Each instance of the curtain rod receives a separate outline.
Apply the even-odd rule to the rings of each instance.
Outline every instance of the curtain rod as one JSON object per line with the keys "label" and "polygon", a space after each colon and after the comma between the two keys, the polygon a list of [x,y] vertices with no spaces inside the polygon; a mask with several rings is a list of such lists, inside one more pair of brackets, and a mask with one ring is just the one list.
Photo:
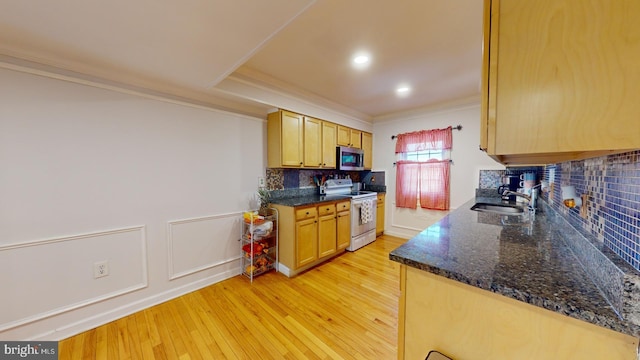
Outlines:
{"label": "curtain rod", "polygon": [[[452,130],[462,130],[462,125],[458,125],[456,126],[452,126]],[[393,140],[397,138],[397,135],[392,135],[391,138]]]}
{"label": "curtain rod", "polygon": [[[453,160],[452,159],[448,159],[449,163],[453,163]],[[397,163],[395,162],[393,162],[393,166],[396,166]],[[427,163],[429,162],[424,162]]]}

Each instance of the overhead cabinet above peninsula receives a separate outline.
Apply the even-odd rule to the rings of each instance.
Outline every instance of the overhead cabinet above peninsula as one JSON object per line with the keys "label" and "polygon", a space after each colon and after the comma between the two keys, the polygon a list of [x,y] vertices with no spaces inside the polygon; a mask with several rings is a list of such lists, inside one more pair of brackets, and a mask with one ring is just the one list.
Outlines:
{"label": "overhead cabinet above peninsula", "polygon": [[340,145],[348,145],[353,147],[362,148],[365,152],[365,169],[371,169],[372,161],[372,134],[349,128],[330,122],[284,110],[268,114],[267,135],[268,168],[301,168],[336,169],[336,148]]}
{"label": "overhead cabinet above peninsula", "polygon": [[640,2],[633,0],[597,0],[593,1],[571,0],[485,0],[485,17],[481,148],[498,161],[507,164],[551,163],[592,157],[640,148],[640,128],[639,124],[640,104],[637,97],[640,92],[640,21]]}

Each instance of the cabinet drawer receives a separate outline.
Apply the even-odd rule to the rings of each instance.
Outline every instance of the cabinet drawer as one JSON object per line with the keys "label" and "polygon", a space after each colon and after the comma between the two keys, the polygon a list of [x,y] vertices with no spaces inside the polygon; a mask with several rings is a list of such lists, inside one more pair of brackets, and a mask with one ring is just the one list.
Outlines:
{"label": "cabinet drawer", "polygon": [[319,216],[324,216],[328,215],[333,214],[336,212],[336,205],[333,203],[329,204],[327,204],[319,205],[318,208]]}
{"label": "cabinet drawer", "polygon": [[379,205],[384,203],[385,195],[386,194],[378,194],[377,197],[377,204]]}
{"label": "cabinet drawer", "polygon": [[338,212],[346,211],[350,210],[350,201],[341,201],[343,202],[338,202],[336,206]]}
{"label": "cabinet drawer", "polygon": [[317,212],[316,208],[312,207],[308,207],[310,208],[296,209],[295,214],[296,212],[296,220],[301,220],[309,218],[313,218],[317,216]]}

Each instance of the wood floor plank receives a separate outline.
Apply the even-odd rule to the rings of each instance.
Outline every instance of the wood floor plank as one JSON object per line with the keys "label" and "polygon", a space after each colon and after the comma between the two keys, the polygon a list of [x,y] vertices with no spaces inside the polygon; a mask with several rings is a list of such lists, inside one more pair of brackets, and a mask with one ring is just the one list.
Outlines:
{"label": "wood floor plank", "polygon": [[[107,359],[108,355],[108,336],[107,325],[103,325],[95,329],[96,335],[96,347],[95,360],[103,360]],[[65,343],[63,341],[61,344]]]}
{"label": "wood floor plank", "polygon": [[383,235],[374,242],[354,252],[346,252],[293,278],[288,278],[280,273],[271,272],[257,278],[252,283],[244,276],[237,276],[139,312],[60,342],[60,359],[232,359],[384,359],[395,359],[397,352],[397,326],[399,291],[399,265],[388,259],[388,253],[407,240]]}

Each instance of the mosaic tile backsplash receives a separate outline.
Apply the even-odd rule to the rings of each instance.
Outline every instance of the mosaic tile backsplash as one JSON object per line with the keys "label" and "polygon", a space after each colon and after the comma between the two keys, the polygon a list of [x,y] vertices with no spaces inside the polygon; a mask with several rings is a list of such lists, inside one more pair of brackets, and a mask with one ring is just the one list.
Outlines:
{"label": "mosaic tile backsplash", "polygon": [[508,168],[505,170],[480,170],[479,175],[479,189],[485,189],[487,190],[494,189],[497,191],[498,186],[502,185],[502,177],[506,175],[519,175],[526,172],[535,172],[538,181],[541,180],[544,175],[544,167],[538,167],[526,167]]}
{"label": "mosaic tile backsplash", "polygon": [[[538,180],[547,180],[555,184],[552,193],[543,195],[552,207],[570,222],[574,227],[584,230],[593,236],[603,245],[615,253],[636,270],[640,271],[640,150],[577,161],[572,161],[545,166],[542,171],[538,170]],[[561,187],[565,185],[574,185],[577,194],[588,194],[586,219],[581,217],[579,208],[570,209],[562,204]],[[504,174],[527,170],[532,168],[509,168],[505,170],[480,170],[479,189],[487,191],[497,188]]]}
{"label": "mosaic tile backsplash", "polygon": [[[585,160],[568,162],[547,166],[545,172],[545,178],[556,183],[553,194],[548,195],[549,202],[554,209],[562,214],[575,226],[583,229],[591,234],[607,248],[610,249],[637,270],[640,271],[640,150],[630,152]],[[570,209],[562,205],[561,185],[574,185],[577,193],[588,195],[587,206],[587,218],[581,218],[578,208]]]}
{"label": "mosaic tile backsplash", "polygon": [[266,168],[266,185],[269,190],[288,190],[314,188],[316,187],[313,181],[313,176],[325,176],[328,178],[331,176],[338,176],[340,177],[349,176],[353,182],[363,182],[368,186],[385,186],[385,172],[381,171],[337,171],[332,169],[328,170],[316,169],[296,169]]}

